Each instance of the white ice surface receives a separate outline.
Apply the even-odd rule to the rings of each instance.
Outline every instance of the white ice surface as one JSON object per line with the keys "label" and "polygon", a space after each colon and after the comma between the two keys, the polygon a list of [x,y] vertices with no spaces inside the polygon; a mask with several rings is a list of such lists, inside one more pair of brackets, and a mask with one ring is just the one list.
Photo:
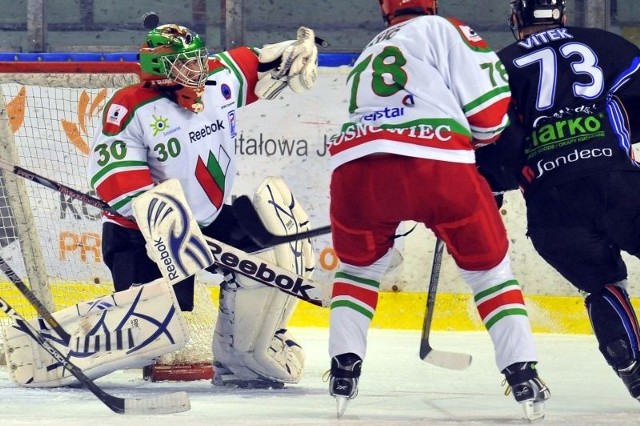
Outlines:
{"label": "white ice surface", "polygon": [[[442,350],[468,352],[474,356],[473,364],[465,371],[449,371],[425,363],[418,358],[420,332],[416,331],[370,330],[368,354],[363,365],[358,397],[351,401],[344,416],[339,421],[335,415],[335,401],[328,394],[328,384],[321,379],[329,364],[326,329],[299,328],[293,331],[307,352],[306,375],[300,383],[280,390],[245,390],[214,387],[206,381],[179,383],[150,383],[142,380],[140,369],[114,373],[96,382],[108,392],[119,397],[139,397],[180,390],[188,391],[191,399],[191,410],[181,414],[148,416],[126,416],[113,413],[86,389],[27,389],[18,387],[11,382],[5,367],[0,368],[0,425],[94,425],[98,426],[141,425],[164,426],[229,425],[484,425],[529,424],[522,417],[521,408],[511,397],[503,396],[502,377],[495,366],[492,347],[487,332],[434,332],[431,339],[432,347]],[[625,387],[603,360],[593,336],[580,336],[536,334],[540,374],[550,387],[552,398],[547,404],[547,416],[539,425],[640,425],[640,403],[630,397]]]}

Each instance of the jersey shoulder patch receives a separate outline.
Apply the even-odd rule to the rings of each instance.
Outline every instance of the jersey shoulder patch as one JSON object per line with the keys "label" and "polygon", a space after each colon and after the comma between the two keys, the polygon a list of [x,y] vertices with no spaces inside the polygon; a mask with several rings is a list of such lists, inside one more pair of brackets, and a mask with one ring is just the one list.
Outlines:
{"label": "jersey shoulder patch", "polygon": [[473,50],[481,52],[492,51],[488,44],[475,30],[465,23],[457,19],[453,18],[446,18],[456,29],[465,43]]}
{"label": "jersey shoulder patch", "polygon": [[137,108],[148,103],[156,98],[161,98],[162,94],[150,87],[145,87],[144,83],[134,84],[116,91],[105,107],[102,118],[103,132],[110,135],[118,134],[124,129],[134,115]]}

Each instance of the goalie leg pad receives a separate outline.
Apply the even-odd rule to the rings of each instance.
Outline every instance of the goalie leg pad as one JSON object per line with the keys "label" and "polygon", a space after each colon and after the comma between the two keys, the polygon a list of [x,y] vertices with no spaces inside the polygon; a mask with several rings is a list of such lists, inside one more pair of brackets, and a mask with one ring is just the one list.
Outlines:
{"label": "goalie leg pad", "polygon": [[[57,321],[72,337],[67,346],[42,319],[34,319],[29,322],[63,354],[89,377],[95,379],[120,369],[137,368],[150,364],[159,356],[182,348],[188,342],[188,327],[180,312],[171,286],[165,280],[161,279],[148,284],[133,287],[127,290],[75,305],[53,314]],[[80,382],[24,331],[25,324],[18,322],[3,329],[3,336],[11,379],[18,385],[28,387],[52,387],[76,385]]]}
{"label": "goalie leg pad", "polygon": [[[215,384],[233,384],[242,386],[248,383],[260,385],[266,383],[270,384],[297,383],[302,377],[305,358],[304,351],[287,329],[287,324],[297,305],[298,300],[275,288],[271,288],[241,275],[227,274],[225,282],[221,286],[219,314],[212,344],[216,371]],[[268,177],[259,187],[254,198],[256,209],[268,229],[273,233],[282,234],[296,233],[309,228],[309,217],[281,178]],[[315,266],[314,250],[310,240],[304,240],[278,246],[271,250],[260,253],[260,258],[309,278]]]}
{"label": "goalie leg pad", "polygon": [[[265,226],[271,232],[278,235],[290,235],[310,230],[310,222],[309,217],[303,207],[299,204],[282,178],[278,177],[266,177],[258,187],[253,199],[254,206]],[[279,245],[272,250],[263,253],[263,259],[307,278],[311,277],[316,264],[313,246],[310,238]]]}
{"label": "goalie leg pad", "polygon": [[212,345],[215,362],[215,372],[214,384],[230,384],[242,386],[261,387],[266,386],[281,387],[277,384],[297,383],[302,376],[304,363],[304,353],[287,330],[279,328],[287,311],[286,307],[291,297],[276,289],[268,287],[253,281],[254,288],[249,288],[252,284],[249,279],[238,278],[248,288],[242,288],[235,282],[223,283],[221,289],[220,308]]}

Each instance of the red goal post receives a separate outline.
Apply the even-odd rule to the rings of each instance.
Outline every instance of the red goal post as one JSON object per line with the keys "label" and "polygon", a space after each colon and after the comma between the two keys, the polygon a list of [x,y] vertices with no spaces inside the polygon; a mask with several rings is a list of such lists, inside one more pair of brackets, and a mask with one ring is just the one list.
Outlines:
{"label": "red goal post", "polygon": [[[92,195],[86,171],[86,156],[104,105],[116,89],[138,82],[139,64],[128,61],[45,61],[0,61],[0,158],[62,184]],[[47,188],[9,173],[0,175],[0,254],[52,312],[112,292],[110,273],[101,259],[101,216],[100,211]],[[169,378],[211,378],[211,338],[217,315],[210,288],[200,282],[197,288],[194,314],[187,314],[191,327],[191,341],[185,350],[162,359],[168,365],[188,365],[185,377],[175,374],[175,369],[167,372]],[[5,276],[0,278],[0,294],[25,317],[33,317],[36,313]],[[0,327],[9,325],[10,319],[0,312]],[[194,371],[195,364],[206,366]]]}

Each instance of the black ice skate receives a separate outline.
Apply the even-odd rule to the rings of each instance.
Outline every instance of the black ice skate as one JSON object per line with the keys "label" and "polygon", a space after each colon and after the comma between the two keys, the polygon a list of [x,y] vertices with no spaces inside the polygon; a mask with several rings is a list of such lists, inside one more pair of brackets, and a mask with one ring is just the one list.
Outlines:
{"label": "black ice skate", "polygon": [[544,402],[550,398],[550,392],[546,385],[538,376],[536,368],[536,362],[522,362],[520,363],[514,363],[502,371],[509,386],[505,394],[512,392],[516,401],[522,404],[525,416],[530,421],[536,421],[544,418]]}
{"label": "black ice skate", "polygon": [[640,400],[640,362],[636,359],[637,355],[634,356],[634,352],[631,348],[630,342],[624,339],[618,339],[609,343],[605,348],[607,361],[622,380],[633,398]]}
{"label": "black ice skate", "polygon": [[349,400],[355,398],[358,392],[357,388],[359,377],[361,373],[362,360],[358,355],[351,353],[345,353],[332,358],[331,365],[329,387],[330,395],[335,397],[337,406],[337,417],[339,418],[344,414]]}
{"label": "black ice skate", "polygon": [[634,360],[628,367],[617,370],[619,376],[628,389],[632,397],[636,399],[640,400],[640,364]]}

